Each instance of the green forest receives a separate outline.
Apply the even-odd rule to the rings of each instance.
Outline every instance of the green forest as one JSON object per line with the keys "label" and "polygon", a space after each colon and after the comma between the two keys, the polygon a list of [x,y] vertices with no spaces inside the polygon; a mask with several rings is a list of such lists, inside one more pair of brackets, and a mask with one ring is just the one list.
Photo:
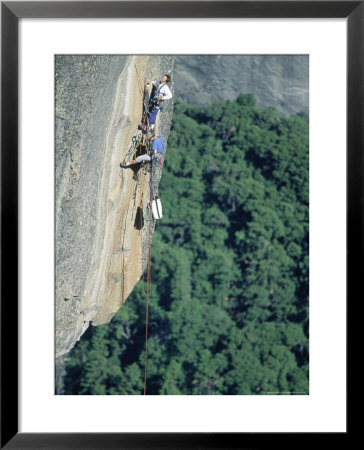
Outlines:
{"label": "green forest", "polygon": [[[217,102],[205,107],[176,103],[159,192],[163,205],[163,219],[157,221],[152,246],[152,290],[149,300],[149,325],[147,395],[236,395],[309,394],[308,309],[309,277],[309,166],[308,117],[304,113],[282,118],[274,108],[258,108],[253,95],[240,95],[235,101]],[[110,324],[90,328],[67,357],[64,394],[125,395],[143,395],[144,379],[145,323],[146,303],[145,286],[141,280]]]}

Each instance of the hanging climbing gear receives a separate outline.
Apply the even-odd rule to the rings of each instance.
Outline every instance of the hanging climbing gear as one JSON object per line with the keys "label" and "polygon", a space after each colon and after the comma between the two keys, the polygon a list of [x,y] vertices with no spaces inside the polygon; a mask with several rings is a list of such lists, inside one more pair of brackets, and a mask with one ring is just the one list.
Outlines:
{"label": "hanging climbing gear", "polygon": [[143,143],[146,141],[149,129],[149,110],[151,101],[149,89],[149,85],[150,84],[145,81],[144,85],[143,100],[143,106],[142,117],[141,122],[138,128],[142,133],[142,139]]}
{"label": "hanging climbing gear", "polygon": [[164,99],[163,101],[164,95],[165,94],[161,93],[161,89],[165,86],[166,86],[166,83],[162,83],[164,84],[159,84],[157,88],[156,85],[153,84],[153,86],[151,94],[151,103],[157,105],[158,109],[163,109],[164,107]]}
{"label": "hanging climbing gear", "polygon": [[153,218],[156,219],[161,219],[162,217],[162,205],[160,200],[157,196],[152,202],[152,210]]}

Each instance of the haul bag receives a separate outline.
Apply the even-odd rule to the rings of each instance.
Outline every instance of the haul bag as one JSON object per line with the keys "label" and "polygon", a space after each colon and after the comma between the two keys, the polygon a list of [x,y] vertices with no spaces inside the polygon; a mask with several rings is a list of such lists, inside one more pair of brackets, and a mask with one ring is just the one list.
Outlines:
{"label": "haul bag", "polygon": [[162,206],[161,202],[159,198],[156,198],[156,199],[152,201],[152,210],[153,218],[156,219],[161,219],[162,217]]}

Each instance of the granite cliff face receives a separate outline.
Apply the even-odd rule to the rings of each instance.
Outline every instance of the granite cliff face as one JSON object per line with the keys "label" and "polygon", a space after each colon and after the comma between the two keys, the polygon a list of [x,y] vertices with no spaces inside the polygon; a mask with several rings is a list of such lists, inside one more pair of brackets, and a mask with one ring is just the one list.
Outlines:
{"label": "granite cliff face", "polygon": [[[119,163],[125,159],[141,119],[144,80],[158,79],[162,74],[173,70],[174,58],[170,56],[58,55],[55,61],[56,93],[56,150],[55,154],[56,178],[56,196],[55,203],[56,237],[55,241],[56,265],[56,357],[68,353],[90,324],[97,325],[109,322],[117,310],[121,307],[145,269],[150,238],[144,217],[149,196],[149,173],[144,170],[121,169]],[[157,132],[167,140],[173,108],[173,101],[168,101],[157,123]],[[160,171],[156,176],[154,189],[158,189]]]}
{"label": "granite cliff face", "polygon": [[205,105],[213,101],[224,100],[235,100],[239,94],[253,94],[257,99],[258,106],[265,107],[270,106],[274,107],[283,115],[288,115],[293,113],[308,112],[309,102],[308,98],[309,84],[309,55],[192,55],[186,56],[180,55],[176,57],[174,76],[175,74],[176,95],[187,103],[198,105]]}

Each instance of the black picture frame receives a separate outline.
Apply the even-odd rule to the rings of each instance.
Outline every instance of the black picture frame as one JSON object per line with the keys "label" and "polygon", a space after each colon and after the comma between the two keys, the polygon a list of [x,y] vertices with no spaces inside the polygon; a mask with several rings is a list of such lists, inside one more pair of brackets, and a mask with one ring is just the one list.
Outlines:
{"label": "black picture frame", "polygon": [[[234,448],[259,448],[278,434],[234,433],[59,433],[18,433],[18,427],[18,303],[18,199],[18,54],[19,50],[18,33],[18,23],[21,18],[236,18],[347,18],[347,181],[347,305],[360,289],[361,275],[363,271],[363,165],[364,131],[364,1],[257,1],[177,1],[166,3],[162,1],[105,1],[85,2],[9,1],[1,2],[1,379],[1,448],[12,449],[107,449],[131,449]],[[297,438],[297,433],[279,435],[281,446],[293,445]],[[348,437],[349,427],[347,433],[339,433],[335,438],[337,443]],[[307,443],[310,433],[305,433],[299,439],[300,445]],[[316,443],[320,440],[316,433]]]}

